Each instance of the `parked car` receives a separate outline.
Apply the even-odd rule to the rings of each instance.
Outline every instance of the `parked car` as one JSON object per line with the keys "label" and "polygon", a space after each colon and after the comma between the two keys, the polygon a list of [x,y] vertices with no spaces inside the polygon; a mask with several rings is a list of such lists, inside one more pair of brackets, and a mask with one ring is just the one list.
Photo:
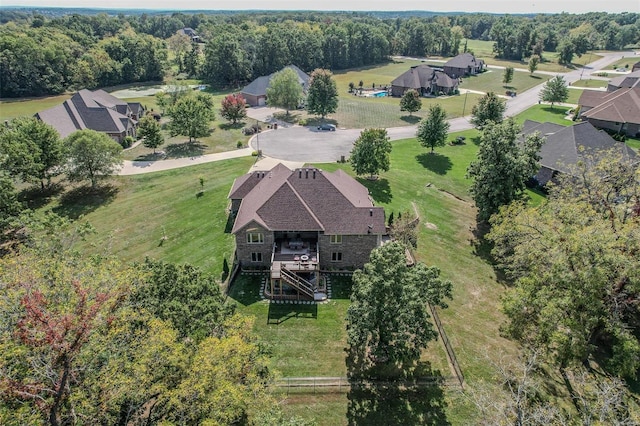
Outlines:
{"label": "parked car", "polygon": [[332,124],[328,123],[323,123],[317,127],[318,130],[323,131],[334,131],[336,130],[336,126]]}

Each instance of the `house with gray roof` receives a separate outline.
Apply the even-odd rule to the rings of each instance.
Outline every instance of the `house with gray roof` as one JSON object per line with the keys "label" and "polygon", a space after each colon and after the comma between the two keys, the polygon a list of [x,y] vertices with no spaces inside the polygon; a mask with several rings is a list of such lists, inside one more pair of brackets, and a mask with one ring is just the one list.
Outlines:
{"label": "house with gray roof", "polygon": [[640,70],[637,70],[625,75],[619,76],[611,79],[607,86],[607,91],[610,92],[623,88],[627,88],[640,87]]}
{"label": "house with gray roof", "polygon": [[618,89],[612,92],[605,92],[590,90],[584,90],[578,101],[580,110],[579,117],[583,120],[588,121],[597,128],[604,129],[612,132],[634,137],[640,136],[640,86],[629,88],[624,88]]}
{"label": "house with gray roof", "polygon": [[198,36],[194,29],[193,29],[189,27],[185,27],[183,28],[178,30],[177,33],[181,35],[184,35],[190,38],[190,40],[194,43],[202,43],[200,36]]}
{"label": "house with gray roof", "polygon": [[329,172],[313,167],[307,167],[291,170],[279,163],[271,170],[251,172],[236,179],[230,191],[231,213],[234,217],[232,232],[236,240],[236,256],[242,268],[261,268],[270,270],[270,280],[264,291],[269,298],[318,300],[325,297],[322,286],[323,278],[320,271],[326,270],[362,267],[369,259],[370,252],[382,244],[382,237],[386,232],[384,208],[375,206],[366,187],[341,170]]}
{"label": "house with gray roof", "polygon": [[407,90],[414,89],[422,96],[429,95],[438,95],[439,93],[450,94],[454,92],[458,87],[458,80],[450,78],[448,75],[425,64],[413,66],[410,69],[399,76],[391,82],[392,92],[392,96],[402,96]]}
{"label": "house with gray roof", "polygon": [[596,157],[612,150],[621,154],[623,158],[631,159],[636,162],[637,157],[636,153],[624,143],[616,141],[605,132],[597,129],[588,122],[582,122],[569,126],[563,126],[549,122],[541,123],[527,119],[523,125],[523,136],[529,135],[538,132],[546,139],[540,150],[540,169],[534,178],[541,186],[545,186],[548,182],[553,181],[558,174],[570,174],[574,166],[583,158]]}
{"label": "house with gray roof", "polygon": [[89,129],[105,133],[116,141],[121,142],[127,136],[135,137],[138,120],[144,113],[144,109],[140,103],[127,103],[102,90],[91,91],[84,89],[76,93],[62,104],[37,113],[35,117],[50,125],[57,130],[61,138],[65,138],[77,130]]}
{"label": "house with gray roof", "polygon": [[452,58],[444,64],[443,68],[445,73],[454,79],[477,74],[483,71],[487,67],[483,60],[478,59],[477,60],[473,54],[467,52],[458,55]]}
{"label": "house with gray roof", "polygon": [[[242,89],[241,93],[248,105],[253,106],[262,106],[266,105],[266,93],[275,72],[267,76],[260,76]],[[301,69],[294,65],[289,65],[282,70],[289,68],[296,72],[298,80],[302,87],[305,94],[307,92],[310,76],[303,72]]]}

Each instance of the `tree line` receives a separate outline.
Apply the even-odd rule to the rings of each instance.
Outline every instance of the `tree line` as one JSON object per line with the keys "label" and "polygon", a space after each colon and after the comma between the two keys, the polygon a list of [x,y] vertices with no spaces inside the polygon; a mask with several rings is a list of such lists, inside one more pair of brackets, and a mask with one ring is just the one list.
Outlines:
{"label": "tree line", "polygon": [[[338,70],[380,63],[392,55],[423,56],[432,55],[451,56],[469,49],[466,42],[471,39],[494,40],[494,54],[500,58],[521,60],[533,55],[543,58],[542,51],[558,51],[561,62],[570,63],[574,55],[581,55],[589,49],[618,49],[640,41],[640,13],[617,14],[595,13],[576,15],[503,16],[482,14],[470,14],[443,16],[381,18],[365,14],[309,12],[278,12],[201,14],[144,14],[110,16],[104,13],[93,15],[72,14],[50,17],[34,12],[1,11],[0,41],[0,96],[13,97],[58,94],[64,91],[162,79],[168,69],[168,49],[173,52],[180,70],[216,87],[237,87],[263,75],[271,74],[290,64],[295,64],[305,71],[321,68]],[[204,50],[169,42],[178,30],[185,27],[193,27],[206,43]]]}

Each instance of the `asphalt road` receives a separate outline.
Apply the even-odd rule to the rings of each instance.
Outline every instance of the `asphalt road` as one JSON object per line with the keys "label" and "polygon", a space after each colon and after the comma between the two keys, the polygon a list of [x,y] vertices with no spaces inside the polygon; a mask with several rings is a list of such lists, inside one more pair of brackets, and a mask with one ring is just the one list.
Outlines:
{"label": "asphalt road", "polygon": [[[291,126],[291,127],[265,131],[252,139],[251,144],[252,148],[261,150],[264,155],[274,158],[284,160],[307,162],[331,162],[339,160],[343,156],[348,157],[354,142],[358,137],[362,129],[339,129],[334,132],[330,131],[319,131],[314,127]],[[603,53],[603,58],[590,64],[584,68],[556,74],[563,76],[566,82],[570,83],[577,80],[590,78],[591,73],[601,69],[621,58],[624,53]],[[506,116],[513,116],[538,103],[539,94],[545,82],[507,100]],[[417,129],[416,125],[391,128],[386,128],[391,140],[396,140],[414,137]],[[450,120],[450,132],[465,130],[473,128],[469,121],[471,115]],[[256,113],[264,121],[260,108],[252,108],[247,111],[251,117]]]}

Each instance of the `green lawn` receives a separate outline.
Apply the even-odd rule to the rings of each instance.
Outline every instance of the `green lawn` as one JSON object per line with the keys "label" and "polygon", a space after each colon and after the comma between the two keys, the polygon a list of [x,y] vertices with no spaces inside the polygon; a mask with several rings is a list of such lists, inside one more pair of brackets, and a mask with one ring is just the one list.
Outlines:
{"label": "green lawn", "polygon": [[[106,251],[128,260],[142,260],[146,256],[177,263],[190,263],[201,267],[217,276],[221,274],[223,262],[225,258],[231,263],[234,251],[234,238],[226,231],[227,217],[225,209],[228,192],[234,178],[248,171],[254,158],[242,158],[167,171],[126,177],[113,178],[111,189],[94,195],[81,197],[71,193],[54,200],[46,208],[73,219],[86,220],[94,226],[97,232],[78,248],[99,253]],[[199,197],[200,186],[199,177],[204,177],[204,193]]]}
{"label": "green lawn", "polygon": [[608,83],[608,81],[604,80],[589,79],[585,80],[580,80],[568,83],[571,86],[589,88],[598,88],[607,87]]}
{"label": "green lawn", "polygon": [[630,53],[629,56],[623,58],[609,65],[604,69],[614,70],[620,68],[625,68],[630,71],[635,63],[640,62],[640,58]]}
{"label": "green lawn", "polygon": [[535,105],[514,117],[518,123],[522,123],[527,119],[540,122],[550,122],[563,125],[571,125],[573,121],[565,119],[567,113],[571,108],[567,107],[557,106],[552,107],[549,105]]}
{"label": "green lawn", "polygon": [[584,91],[583,89],[577,89],[569,88],[568,91],[569,96],[568,97],[566,101],[566,103],[575,104],[577,105],[580,97]]}
{"label": "green lawn", "polygon": [[502,82],[504,71],[493,69],[487,71],[475,76],[464,78],[461,88],[476,90],[484,92],[492,91],[503,96],[506,90],[521,92],[544,83],[551,77],[543,74],[537,74],[531,75],[527,72],[514,72],[513,81],[507,84]]}
{"label": "green lawn", "polygon": [[58,105],[70,98],[70,95],[63,95],[35,98],[19,98],[15,99],[5,98],[0,101],[0,121],[9,120],[17,117],[28,116],[32,116],[38,112]]}

